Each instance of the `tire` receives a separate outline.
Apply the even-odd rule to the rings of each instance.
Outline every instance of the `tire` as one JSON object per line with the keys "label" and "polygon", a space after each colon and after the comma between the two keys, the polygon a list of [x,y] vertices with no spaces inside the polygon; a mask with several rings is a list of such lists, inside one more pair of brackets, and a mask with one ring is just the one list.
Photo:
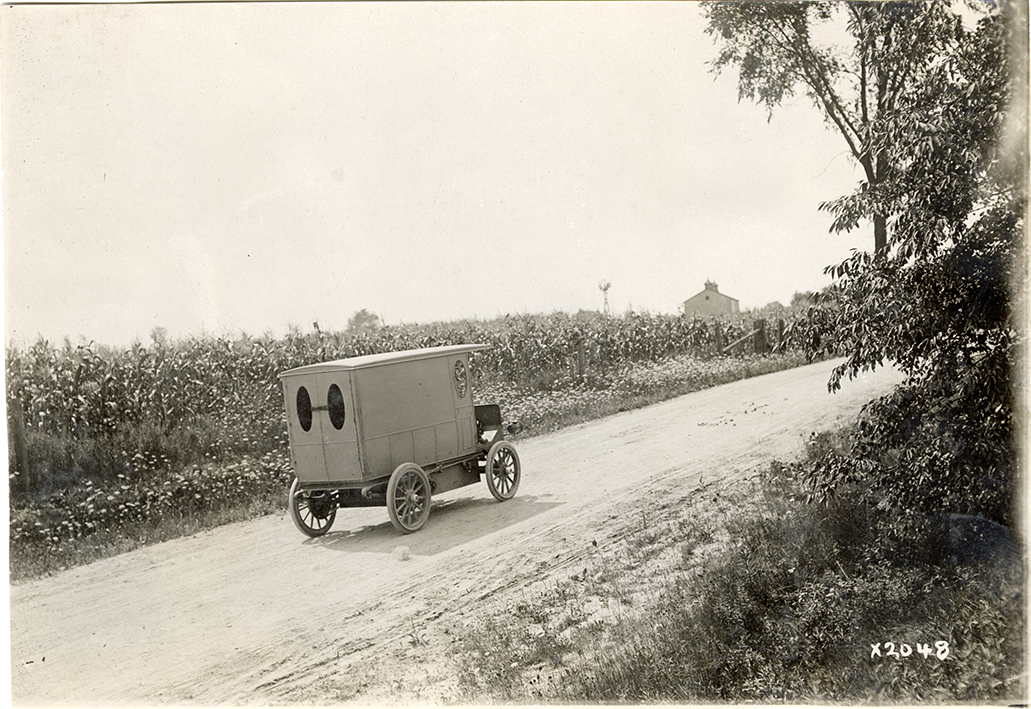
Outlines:
{"label": "tire", "polygon": [[299,480],[295,478],[289,491],[288,505],[292,519],[296,527],[307,536],[314,538],[324,535],[332,525],[337,511],[330,499],[330,493],[326,491],[307,491],[299,489]]}
{"label": "tire", "polygon": [[514,446],[506,441],[499,441],[492,446],[489,451],[484,471],[488,488],[492,495],[499,501],[505,501],[512,498],[518,489],[521,478],[521,465],[518,454]]}
{"label": "tire", "polygon": [[424,526],[429,516],[431,507],[431,490],[429,478],[422,468],[413,463],[404,463],[397,467],[391,475],[387,487],[387,508],[391,523],[399,531],[406,534],[416,532]]}

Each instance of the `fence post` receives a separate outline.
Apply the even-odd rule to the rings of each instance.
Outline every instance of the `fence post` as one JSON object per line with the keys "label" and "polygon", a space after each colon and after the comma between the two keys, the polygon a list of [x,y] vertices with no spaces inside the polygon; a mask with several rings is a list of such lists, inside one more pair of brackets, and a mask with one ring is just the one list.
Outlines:
{"label": "fence post", "polygon": [[578,336],[576,341],[577,351],[577,358],[578,376],[582,379],[585,375],[586,364],[585,359],[585,348],[582,336]]}
{"label": "fence post", "polygon": [[31,475],[29,467],[23,405],[20,399],[8,400],[8,409],[17,469],[24,491],[30,495],[32,491],[31,482]]}
{"label": "fence post", "polygon": [[753,327],[754,332],[753,339],[753,352],[756,354],[765,354],[768,352],[768,348],[765,331],[765,320],[756,320]]}
{"label": "fence post", "polygon": [[723,331],[720,323],[716,321],[714,335],[715,353],[717,356],[723,354],[724,342]]}

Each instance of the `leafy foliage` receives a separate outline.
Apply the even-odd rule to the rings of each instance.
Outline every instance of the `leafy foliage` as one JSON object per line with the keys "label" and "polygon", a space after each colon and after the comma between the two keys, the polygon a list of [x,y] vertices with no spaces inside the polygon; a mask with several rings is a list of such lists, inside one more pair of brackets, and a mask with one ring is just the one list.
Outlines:
{"label": "leafy foliage", "polygon": [[[963,39],[960,18],[950,13],[948,2],[934,0],[917,2],[717,2],[707,3],[708,33],[723,41],[713,67],[718,72],[731,65],[739,68],[739,97],[756,101],[771,110],[801,86],[832,127],[843,137],[850,154],[864,170],[868,190],[874,194],[899,166],[899,157],[894,153],[891,133],[899,117],[909,110],[912,86],[920,85],[943,49],[953,50]],[[875,225],[875,252],[885,248],[887,237],[886,218],[893,213],[875,200],[870,216]],[[829,35],[849,45],[845,52],[825,38]]]}
{"label": "leafy foliage", "polygon": [[382,325],[380,317],[372,313],[366,309],[361,309],[353,314],[348,320],[347,331],[352,332],[365,331],[378,329]]}
{"label": "leafy foliage", "polygon": [[88,480],[83,485],[69,488],[30,507],[20,507],[12,513],[10,539],[12,546],[33,549],[38,553],[43,550],[57,550],[63,543],[88,537],[99,532],[129,531],[144,526],[156,526],[166,520],[179,521],[213,511],[222,511],[239,506],[244,502],[268,496],[281,497],[293,478],[292,468],[285,452],[267,454],[260,459],[247,459],[227,464],[200,466],[180,472],[170,472],[154,460],[141,460],[140,464],[160,472],[134,481],[122,476],[116,485],[98,485]]}
{"label": "leafy foliage", "polygon": [[[792,328],[792,338],[809,352],[846,356],[829,383],[836,390],[843,379],[891,362],[908,376],[897,391],[865,407],[855,451],[860,462],[827,462],[821,493],[850,480],[873,479],[885,503],[914,511],[975,513],[1010,522],[1016,471],[1013,432],[1013,401],[1010,377],[1023,336],[1012,302],[1025,286],[1021,261],[1026,208],[1026,19],[1014,16],[1019,4],[971,4],[980,17],[969,27],[948,2],[854,4],[779,3],[774,7],[730,3],[710,5],[710,30],[725,40],[716,67],[739,65],[741,94],[773,107],[800,82],[843,135],[868,176],[854,193],[822,205],[834,215],[833,230],[850,230],[869,219],[881,230],[874,253],[859,252],[827,270],[836,281]],[[814,24],[833,21],[839,11],[846,13],[851,49],[843,55],[816,46]]]}

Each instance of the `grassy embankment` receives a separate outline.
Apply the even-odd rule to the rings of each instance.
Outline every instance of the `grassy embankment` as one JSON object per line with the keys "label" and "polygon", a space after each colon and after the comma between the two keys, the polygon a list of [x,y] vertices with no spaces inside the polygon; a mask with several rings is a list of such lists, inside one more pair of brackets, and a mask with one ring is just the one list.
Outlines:
{"label": "grassy embankment", "polygon": [[688,498],[658,503],[638,532],[595,549],[590,565],[565,580],[538,585],[517,604],[500,607],[460,634],[453,668],[469,701],[541,702],[1012,703],[1026,698],[1023,553],[1004,528],[959,518],[901,520],[898,511],[882,509],[859,488],[842,489],[828,504],[807,503],[799,478],[829,447],[844,451],[846,434],[822,434],[809,440],[809,459],[787,465],[774,461],[762,476],[721,488],[711,485]]}

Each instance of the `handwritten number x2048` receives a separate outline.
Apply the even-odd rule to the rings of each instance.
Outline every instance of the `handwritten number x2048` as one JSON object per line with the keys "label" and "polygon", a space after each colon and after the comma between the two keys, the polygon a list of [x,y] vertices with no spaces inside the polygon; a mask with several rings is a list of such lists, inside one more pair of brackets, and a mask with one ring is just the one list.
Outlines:
{"label": "handwritten number x2048", "polygon": [[[871,658],[886,656],[898,658],[905,658],[914,654],[914,648],[906,643],[902,643],[897,646],[892,642],[871,644]],[[933,648],[928,644],[916,643],[915,652],[927,660],[932,654],[940,660],[944,660],[948,657],[950,650],[948,641],[936,641]]]}

